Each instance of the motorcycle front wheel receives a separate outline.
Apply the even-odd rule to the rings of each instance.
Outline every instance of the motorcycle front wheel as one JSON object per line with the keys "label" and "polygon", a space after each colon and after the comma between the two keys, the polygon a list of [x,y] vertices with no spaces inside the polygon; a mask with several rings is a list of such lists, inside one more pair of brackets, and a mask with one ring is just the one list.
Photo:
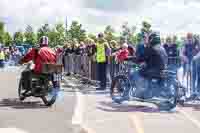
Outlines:
{"label": "motorcycle front wheel", "polygon": [[164,93],[161,94],[161,98],[162,97],[167,99],[167,101],[163,102],[162,101],[159,105],[160,110],[171,110],[175,108],[178,102],[178,88],[176,80],[175,82],[174,79],[169,79],[171,80],[167,79],[169,80],[165,80],[162,88]]}
{"label": "motorcycle front wheel", "polygon": [[[115,77],[112,82],[110,92],[111,97],[114,102],[119,103],[123,102],[123,101],[127,100],[128,97],[129,99],[129,92],[126,92],[131,86],[129,79],[124,75],[120,75],[116,77]],[[128,95],[125,95],[126,94]]]}

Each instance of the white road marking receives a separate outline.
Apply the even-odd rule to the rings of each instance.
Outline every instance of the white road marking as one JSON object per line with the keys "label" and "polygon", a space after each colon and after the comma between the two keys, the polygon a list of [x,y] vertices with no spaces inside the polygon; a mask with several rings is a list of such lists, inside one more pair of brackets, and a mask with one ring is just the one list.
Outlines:
{"label": "white road marking", "polygon": [[82,125],[83,121],[84,106],[84,95],[80,92],[77,90],[76,91],[77,101],[74,112],[72,119],[72,124],[77,125]]}
{"label": "white road marking", "polygon": [[130,119],[131,117],[131,120],[132,124],[133,123],[137,133],[144,133],[144,127],[142,126],[142,122],[140,118],[135,114],[133,115],[131,115]]}
{"label": "white road marking", "polygon": [[29,133],[27,132],[17,128],[0,128],[0,133]]}
{"label": "white road marking", "polygon": [[179,108],[177,108],[177,112],[178,111],[183,115],[189,120],[197,127],[200,129],[200,121],[195,118],[191,115],[185,111]]}
{"label": "white road marking", "polygon": [[81,125],[81,127],[85,132],[90,133],[96,133],[93,129],[89,128],[85,125]]}

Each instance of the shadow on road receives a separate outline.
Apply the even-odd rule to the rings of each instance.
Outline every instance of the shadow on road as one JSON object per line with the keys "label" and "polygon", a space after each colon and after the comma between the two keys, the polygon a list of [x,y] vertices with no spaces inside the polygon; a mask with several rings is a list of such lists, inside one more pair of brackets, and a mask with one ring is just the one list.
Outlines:
{"label": "shadow on road", "polygon": [[200,101],[197,102],[199,103],[184,103],[184,106],[178,106],[181,108],[191,108],[195,110],[196,111],[200,111]]}
{"label": "shadow on road", "polygon": [[41,104],[40,101],[28,102],[24,102],[26,101],[22,102],[20,101],[16,98],[9,98],[7,99],[2,99],[0,102],[0,107],[10,107],[16,109],[36,109],[47,108],[46,106]]}
{"label": "shadow on road", "polygon": [[68,90],[62,90],[65,92],[72,92],[73,93],[78,91],[79,92],[80,92],[84,95],[106,95],[110,94],[110,91],[107,90],[103,91],[98,91],[95,89],[81,88],[83,89],[74,90],[76,89]]}
{"label": "shadow on road", "polygon": [[[97,106],[97,109],[107,112],[137,112],[152,113],[168,113],[166,114],[171,113],[177,113],[176,111],[162,112],[159,109],[155,108],[142,105],[132,105],[122,104],[118,104],[111,102],[102,102],[104,101],[100,102],[100,106]],[[110,108],[107,108],[108,107]]]}

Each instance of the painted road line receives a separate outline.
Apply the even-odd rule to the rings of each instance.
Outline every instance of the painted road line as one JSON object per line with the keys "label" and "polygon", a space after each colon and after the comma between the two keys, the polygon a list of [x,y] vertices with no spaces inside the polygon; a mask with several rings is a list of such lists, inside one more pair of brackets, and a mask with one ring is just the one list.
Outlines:
{"label": "painted road line", "polygon": [[0,128],[0,133],[29,133],[27,132],[17,128]]}
{"label": "painted road line", "polygon": [[141,119],[137,116],[139,115],[134,115],[136,114],[132,115],[131,114],[130,120],[131,118],[131,123],[133,123],[137,133],[144,133],[144,126],[141,125],[143,125]]}
{"label": "painted road line", "polygon": [[97,133],[92,129],[90,128],[85,125],[81,125],[82,130],[84,130],[84,132],[89,133]]}
{"label": "painted road line", "polygon": [[84,106],[84,96],[80,91],[79,93],[78,89],[76,89],[76,93],[77,101],[74,112],[72,119],[72,124],[75,125],[82,125],[83,121]]}
{"label": "painted road line", "polygon": [[178,111],[185,117],[189,120],[197,127],[200,129],[200,121],[195,118],[191,115],[185,111],[179,108],[177,108],[177,112]]}

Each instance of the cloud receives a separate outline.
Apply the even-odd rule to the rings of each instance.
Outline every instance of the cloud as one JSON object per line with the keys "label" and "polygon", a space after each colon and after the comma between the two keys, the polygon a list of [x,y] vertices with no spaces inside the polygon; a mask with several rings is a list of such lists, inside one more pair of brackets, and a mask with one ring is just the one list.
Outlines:
{"label": "cloud", "polygon": [[115,29],[119,29],[121,24],[126,21],[133,25],[140,25],[141,21],[146,18],[150,19],[154,28],[160,30],[164,33],[183,32],[190,31],[194,32],[198,32],[198,28],[196,28],[200,26],[200,18],[198,14],[200,11],[200,4],[199,0],[138,0],[77,0],[0,0],[0,20],[5,21],[7,29],[11,32],[13,32],[20,29],[24,29],[28,24],[32,25],[36,30],[42,24],[47,22],[51,24],[54,24],[61,21],[65,23],[66,16],[71,23],[71,20],[76,20],[80,21],[87,30],[91,32],[97,32],[102,30],[107,25],[112,25]]}

